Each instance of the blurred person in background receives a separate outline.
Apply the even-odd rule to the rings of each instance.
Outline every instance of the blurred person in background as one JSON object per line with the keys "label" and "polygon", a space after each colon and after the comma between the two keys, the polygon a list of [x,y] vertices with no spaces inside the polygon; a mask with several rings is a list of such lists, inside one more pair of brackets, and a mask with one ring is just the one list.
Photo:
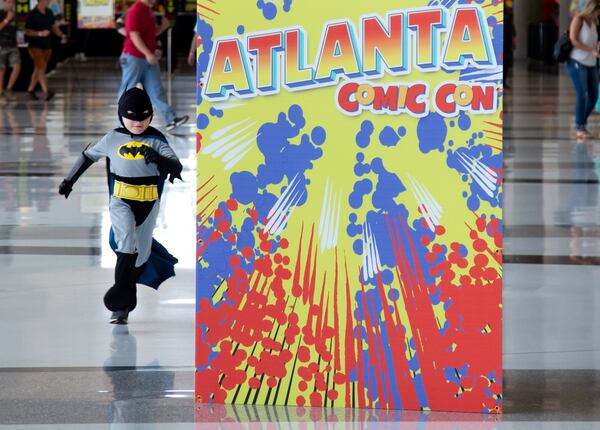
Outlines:
{"label": "blurred person in background", "polygon": [[134,87],[140,81],[149,95],[153,105],[157,108],[166,123],[166,131],[171,130],[185,123],[190,118],[186,115],[177,117],[174,110],[168,103],[164,89],[161,82],[159,63],[160,54],[157,48],[157,36],[169,28],[169,22],[165,17],[161,17],[161,25],[157,27],[153,9],[157,0],[137,0],[135,4],[127,10],[125,20],[125,39],[121,56],[122,80],[119,92],[119,97],[127,90]]}
{"label": "blurred person in background", "polygon": [[25,28],[25,32],[29,45],[29,52],[33,62],[34,68],[29,86],[27,91],[32,100],[39,99],[35,92],[38,83],[41,85],[44,96],[44,100],[48,101],[54,96],[54,92],[49,89],[46,73],[47,66],[52,54],[52,47],[51,32],[61,38],[61,43],[66,44],[68,40],[66,35],[61,31],[53,13],[49,8],[49,0],[39,0],[35,8],[31,10],[27,17]]}
{"label": "blurred person in background", "polygon": [[600,56],[598,49],[598,18],[600,14],[600,0],[587,0],[580,12],[573,16],[569,30],[570,39],[573,46],[567,65],[568,72],[573,82],[576,92],[576,138],[583,139],[594,137],[587,128],[588,120],[598,98],[598,70],[597,63]]}
{"label": "blurred person in background", "polygon": [[[0,97],[5,97],[9,100],[16,99],[12,90],[17,80],[21,70],[21,60],[17,45],[15,15],[14,7],[15,5],[15,0],[5,0],[3,8],[0,12]],[[4,87],[5,77],[5,73],[8,68],[13,68],[5,91]]]}
{"label": "blurred person in background", "polygon": [[188,54],[188,60],[187,58],[188,65],[192,66],[196,63],[197,53],[197,40],[198,36],[197,29],[197,25],[195,22],[194,27],[194,31],[190,47]]}

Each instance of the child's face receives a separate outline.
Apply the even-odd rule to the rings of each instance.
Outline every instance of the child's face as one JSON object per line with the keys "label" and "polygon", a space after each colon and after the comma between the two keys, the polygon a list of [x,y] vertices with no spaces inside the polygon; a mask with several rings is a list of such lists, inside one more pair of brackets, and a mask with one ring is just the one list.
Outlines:
{"label": "child's face", "polygon": [[123,122],[126,129],[130,132],[135,135],[139,135],[144,133],[149,126],[151,121],[152,117],[148,117],[148,118],[142,121],[137,121],[133,120],[123,117]]}

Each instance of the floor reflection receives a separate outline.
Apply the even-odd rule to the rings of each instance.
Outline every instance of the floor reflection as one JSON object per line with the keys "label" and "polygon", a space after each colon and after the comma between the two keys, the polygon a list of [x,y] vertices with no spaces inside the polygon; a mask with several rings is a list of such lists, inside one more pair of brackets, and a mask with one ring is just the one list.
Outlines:
{"label": "floor reflection", "polygon": [[598,251],[598,241],[594,234],[589,234],[597,231],[600,223],[600,216],[598,208],[598,174],[600,166],[600,156],[597,152],[594,144],[590,142],[579,142],[575,148],[575,181],[571,184],[570,201],[570,230],[571,238],[569,246],[569,251],[570,260],[575,264],[600,264],[600,258]]}
{"label": "floor reflection", "polygon": [[210,428],[252,430],[261,428],[276,429],[288,429],[292,428],[309,429],[328,429],[336,427],[351,429],[402,429],[429,430],[433,429],[444,430],[470,429],[491,430],[497,429],[502,420],[501,415],[493,415],[431,412],[423,413],[412,411],[369,410],[347,409],[322,409],[298,407],[247,405],[222,405],[196,404],[195,420],[197,429],[206,429]]}
{"label": "floor reflection", "polygon": [[[164,420],[164,413],[154,403],[162,398],[174,398],[176,390],[174,388],[175,373],[162,368],[157,360],[144,365],[142,369],[138,369],[137,356],[137,344],[136,337],[130,333],[128,325],[118,325],[113,328],[110,349],[111,354],[105,362],[104,370],[112,386],[113,399],[109,403],[107,422],[115,429],[119,428],[119,424],[130,423],[156,423]],[[127,360],[136,365],[131,367],[119,367],[119,364]],[[143,428],[152,429],[154,425],[149,424]]]}

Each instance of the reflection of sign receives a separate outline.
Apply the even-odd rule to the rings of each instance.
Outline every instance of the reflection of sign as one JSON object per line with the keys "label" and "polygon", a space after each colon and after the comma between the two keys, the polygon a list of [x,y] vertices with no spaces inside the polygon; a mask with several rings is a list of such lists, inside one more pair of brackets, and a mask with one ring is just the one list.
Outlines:
{"label": "reflection of sign", "polygon": [[503,3],[497,0],[257,1],[198,1],[197,113],[198,183],[197,212],[196,399],[203,402],[338,407],[494,412],[502,411],[502,34]]}
{"label": "reflection of sign", "polygon": [[79,0],[78,5],[78,28],[87,29],[114,28],[115,26],[114,9],[114,0]]}

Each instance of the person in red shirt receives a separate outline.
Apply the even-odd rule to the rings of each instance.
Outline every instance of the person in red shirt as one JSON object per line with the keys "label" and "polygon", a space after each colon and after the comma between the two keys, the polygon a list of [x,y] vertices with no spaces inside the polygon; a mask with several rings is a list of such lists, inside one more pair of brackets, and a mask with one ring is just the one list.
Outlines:
{"label": "person in red shirt", "polygon": [[125,21],[125,40],[120,61],[122,69],[122,80],[119,92],[119,97],[127,90],[134,87],[140,81],[149,95],[153,104],[167,123],[166,129],[170,130],[183,124],[190,118],[186,115],[177,117],[173,108],[168,103],[165,92],[160,79],[159,58],[157,51],[157,37],[170,26],[167,19],[163,17],[160,26],[157,26],[153,11],[156,0],[137,0],[135,4],[127,11]]}

